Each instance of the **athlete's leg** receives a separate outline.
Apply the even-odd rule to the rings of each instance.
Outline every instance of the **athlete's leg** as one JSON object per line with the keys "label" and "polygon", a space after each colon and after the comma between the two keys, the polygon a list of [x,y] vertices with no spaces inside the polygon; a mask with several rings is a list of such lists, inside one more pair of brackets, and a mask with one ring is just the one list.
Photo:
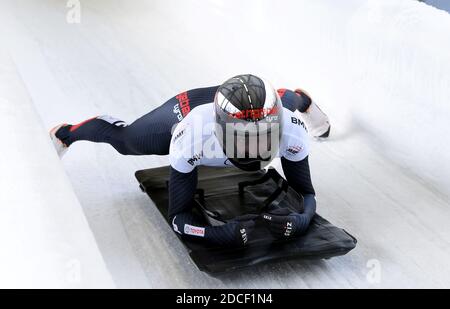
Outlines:
{"label": "athlete's leg", "polygon": [[174,114],[166,112],[167,106],[173,102],[173,98],[160,107],[147,114],[134,122],[130,125],[125,124],[124,122],[109,116],[94,117],[77,125],[67,125],[60,128],[55,134],[58,139],[68,147],[78,141],[88,141],[98,143],[107,143],[114,147],[118,152],[124,155],[137,155],[154,154],[163,155],[168,154],[172,126],[178,122]]}
{"label": "athlete's leg", "polygon": [[194,89],[178,95],[154,110],[140,118],[128,126],[122,121],[109,116],[102,116],[93,118],[76,125],[66,125],[61,127],[54,133],[55,137],[67,147],[78,141],[87,141],[99,143],[107,143],[111,145],[120,153],[126,155],[168,155],[172,129],[194,108],[199,105],[212,102],[217,87]]}

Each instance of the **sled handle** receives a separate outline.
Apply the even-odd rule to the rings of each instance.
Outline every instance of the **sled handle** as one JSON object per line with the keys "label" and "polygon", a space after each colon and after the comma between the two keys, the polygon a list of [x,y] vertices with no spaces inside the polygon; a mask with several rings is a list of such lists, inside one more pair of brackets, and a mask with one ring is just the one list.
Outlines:
{"label": "sled handle", "polygon": [[264,175],[264,176],[259,179],[251,181],[245,181],[238,183],[239,193],[240,196],[244,195],[246,187],[251,186],[262,184],[266,182],[271,179],[275,179],[275,183],[278,180],[279,176],[277,178],[278,173],[276,173],[275,169],[270,168]]}
{"label": "sled handle", "polygon": [[205,203],[205,193],[204,189],[197,189],[195,193],[197,196],[198,194],[199,201],[203,206]]}

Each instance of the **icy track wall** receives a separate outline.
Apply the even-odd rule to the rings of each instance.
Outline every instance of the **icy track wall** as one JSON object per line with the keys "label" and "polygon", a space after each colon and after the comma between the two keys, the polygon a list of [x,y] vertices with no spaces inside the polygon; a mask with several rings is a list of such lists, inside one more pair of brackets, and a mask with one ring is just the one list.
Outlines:
{"label": "icy track wall", "polygon": [[346,43],[346,60],[353,80],[358,81],[352,87],[359,100],[351,102],[355,122],[365,124],[369,138],[374,138],[374,147],[379,147],[379,151],[390,154],[403,165],[419,175],[423,176],[425,181],[432,181],[440,190],[450,194],[450,150],[449,142],[450,121],[450,14],[419,3],[407,3],[410,1],[366,1],[366,3],[350,20],[344,39]]}
{"label": "icy track wall", "polygon": [[[349,133],[362,135],[379,153],[384,154],[423,179],[424,182],[450,196],[450,150],[448,135],[450,131],[450,15],[446,12],[416,1],[404,0],[375,0],[371,1],[343,1],[348,5],[331,11],[331,1],[321,1],[329,4],[316,9],[318,18],[299,15],[299,21],[303,16],[307,22],[300,25],[298,39],[303,41],[310,51],[301,53],[308,56],[306,60],[299,59],[298,67],[314,73],[304,78],[311,87],[314,95],[336,119],[343,120],[341,124],[349,124]],[[307,32],[316,29],[313,36]]]}
{"label": "icy track wall", "polygon": [[114,286],[77,198],[74,193],[60,162],[22,82],[14,64],[9,58],[8,54],[0,51],[0,111],[2,118],[0,125],[0,137],[2,144],[0,167],[1,174],[0,181],[0,239],[1,247],[0,270],[0,288],[79,288],[100,287],[109,288]]}

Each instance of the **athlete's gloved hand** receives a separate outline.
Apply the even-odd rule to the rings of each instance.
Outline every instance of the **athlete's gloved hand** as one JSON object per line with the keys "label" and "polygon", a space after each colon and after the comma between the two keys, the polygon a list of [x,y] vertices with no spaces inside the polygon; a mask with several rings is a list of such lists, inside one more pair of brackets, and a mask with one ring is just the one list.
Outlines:
{"label": "athlete's gloved hand", "polygon": [[238,225],[238,240],[242,242],[242,246],[243,246],[247,245],[250,238],[251,238],[251,234],[254,229],[255,225],[255,223],[254,219],[246,218],[242,218],[235,221]]}
{"label": "athlete's gloved hand", "polygon": [[292,212],[292,211],[286,208],[281,208],[262,214],[262,218],[263,218],[268,228],[272,235],[278,239],[287,239],[293,236],[297,236],[305,232],[309,225],[310,220],[307,215]]}

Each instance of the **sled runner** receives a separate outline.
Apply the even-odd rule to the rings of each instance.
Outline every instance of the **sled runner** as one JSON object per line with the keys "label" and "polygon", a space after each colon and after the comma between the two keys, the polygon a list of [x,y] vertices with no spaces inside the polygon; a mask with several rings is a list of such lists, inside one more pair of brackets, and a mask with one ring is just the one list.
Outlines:
{"label": "sled runner", "polygon": [[[283,260],[302,259],[327,259],[332,257],[344,255],[356,247],[356,239],[345,231],[336,227],[318,215],[315,215],[306,235],[286,241],[275,240],[263,224],[262,220],[258,220],[247,247],[240,249],[218,248],[193,240],[182,240],[193,261],[201,271],[213,274],[223,273],[259,264]],[[288,207],[299,211],[303,210],[302,199],[273,168],[266,172],[262,171],[249,173],[233,168],[216,168],[203,166],[198,168],[198,188],[196,196],[193,202],[196,210],[204,217],[206,222],[212,225],[220,225],[227,221],[245,216],[252,216],[257,217],[268,207],[276,204],[280,207]],[[136,177],[140,184],[140,188],[147,193],[167,222],[169,166],[159,168],[143,170],[136,172]]]}

